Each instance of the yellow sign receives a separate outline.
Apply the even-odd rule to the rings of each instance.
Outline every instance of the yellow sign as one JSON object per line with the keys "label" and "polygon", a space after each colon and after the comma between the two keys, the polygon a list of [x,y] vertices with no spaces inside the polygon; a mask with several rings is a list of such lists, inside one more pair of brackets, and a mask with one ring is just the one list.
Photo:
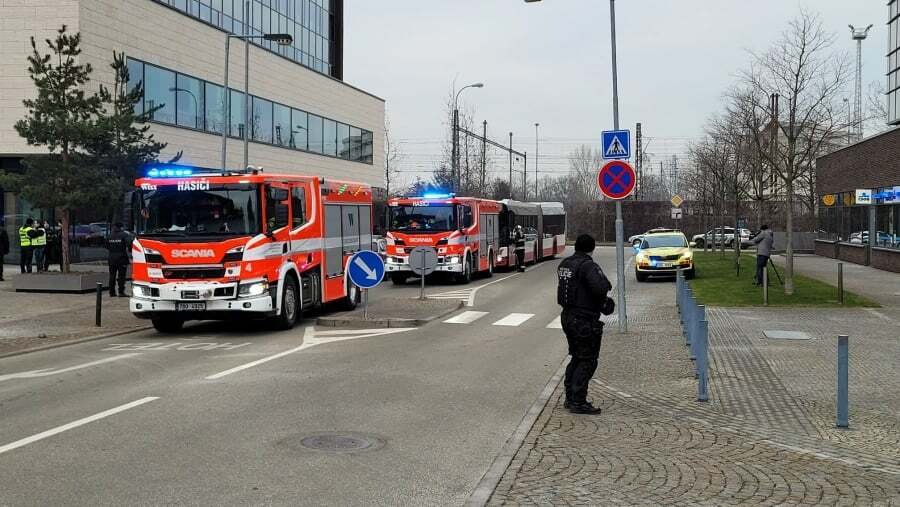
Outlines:
{"label": "yellow sign", "polygon": [[832,206],[835,204],[836,200],[834,194],[825,194],[822,199],[824,205],[828,206]]}
{"label": "yellow sign", "polygon": [[845,194],[843,199],[844,205],[849,206],[853,205],[853,203],[854,195],[849,192]]}
{"label": "yellow sign", "polygon": [[676,207],[680,207],[680,205],[684,202],[683,198],[680,195],[676,194],[671,198],[670,202]]}

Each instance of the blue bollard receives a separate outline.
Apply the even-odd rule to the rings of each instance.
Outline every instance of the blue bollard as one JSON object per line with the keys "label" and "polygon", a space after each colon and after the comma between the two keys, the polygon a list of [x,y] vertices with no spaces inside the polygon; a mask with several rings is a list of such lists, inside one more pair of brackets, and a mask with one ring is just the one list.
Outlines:
{"label": "blue bollard", "polygon": [[697,362],[696,362],[698,374],[698,392],[697,401],[703,402],[708,401],[708,323],[705,319],[698,322],[698,334],[697,338],[698,346]]}
{"label": "blue bollard", "polygon": [[682,328],[686,339],[685,344],[690,345],[693,337],[692,330],[692,326],[694,315],[694,310],[692,290],[688,287],[686,290],[685,299],[685,308],[683,313]]}
{"label": "blue bollard", "polygon": [[836,426],[840,428],[849,428],[848,387],[848,381],[849,339],[847,335],[838,335],[837,364],[837,409]]}
{"label": "blue bollard", "polygon": [[[706,320],[705,311],[705,305],[697,305],[695,313],[695,317],[693,334],[694,340],[692,340],[691,355],[690,359],[696,361],[700,354],[700,350],[701,344],[700,340],[702,337],[701,322]],[[699,370],[699,364],[695,364],[695,375]]]}

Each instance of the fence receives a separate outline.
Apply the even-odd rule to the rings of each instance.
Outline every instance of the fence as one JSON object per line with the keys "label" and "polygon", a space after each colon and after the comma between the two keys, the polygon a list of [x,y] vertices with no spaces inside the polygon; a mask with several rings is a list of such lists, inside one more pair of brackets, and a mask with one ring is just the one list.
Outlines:
{"label": "fence", "polygon": [[706,309],[704,305],[699,305],[688,282],[684,276],[683,271],[679,269],[676,278],[676,304],[685,341],[685,345],[689,347],[689,357],[694,363],[695,376],[698,381],[697,401],[708,401],[708,322],[706,318]]}

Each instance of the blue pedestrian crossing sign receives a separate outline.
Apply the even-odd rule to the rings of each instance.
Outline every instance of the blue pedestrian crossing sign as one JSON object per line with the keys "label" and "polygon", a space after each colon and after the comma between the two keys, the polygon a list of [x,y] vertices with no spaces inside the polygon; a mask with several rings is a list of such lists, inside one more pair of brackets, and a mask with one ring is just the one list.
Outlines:
{"label": "blue pedestrian crossing sign", "polygon": [[614,130],[612,131],[602,131],[602,158],[607,160],[618,159],[630,159],[630,130]]}
{"label": "blue pedestrian crossing sign", "polygon": [[367,289],[377,286],[383,279],[385,272],[385,267],[382,258],[375,252],[368,250],[362,250],[355,253],[349,260],[347,267],[348,275],[352,283],[363,289]]}

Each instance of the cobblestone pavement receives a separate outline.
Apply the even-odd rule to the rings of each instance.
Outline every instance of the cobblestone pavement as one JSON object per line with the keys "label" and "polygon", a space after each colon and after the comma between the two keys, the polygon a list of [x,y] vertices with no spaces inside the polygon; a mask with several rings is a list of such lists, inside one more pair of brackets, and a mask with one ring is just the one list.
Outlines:
{"label": "cobblestone pavement", "polygon": [[[738,504],[877,505],[900,506],[900,390],[895,358],[900,357],[900,341],[879,316],[867,310],[813,310],[711,309],[710,314],[710,402],[696,403],[696,384],[674,314],[672,282],[629,286],[629,334],[621,335],[610,318],[601,353],[601,365],[591,387],[591,398],[604,409],[601,416],[572,415],[561,407],[561,385],[557,389],[495,489],[489,504],[592,505],[727,505]],[[851,430],[834,429],[835,335],[844,332],[851,333]],[[812,339],[803,341],[767,340],[761,332],[768,329],[805,331]]]}

